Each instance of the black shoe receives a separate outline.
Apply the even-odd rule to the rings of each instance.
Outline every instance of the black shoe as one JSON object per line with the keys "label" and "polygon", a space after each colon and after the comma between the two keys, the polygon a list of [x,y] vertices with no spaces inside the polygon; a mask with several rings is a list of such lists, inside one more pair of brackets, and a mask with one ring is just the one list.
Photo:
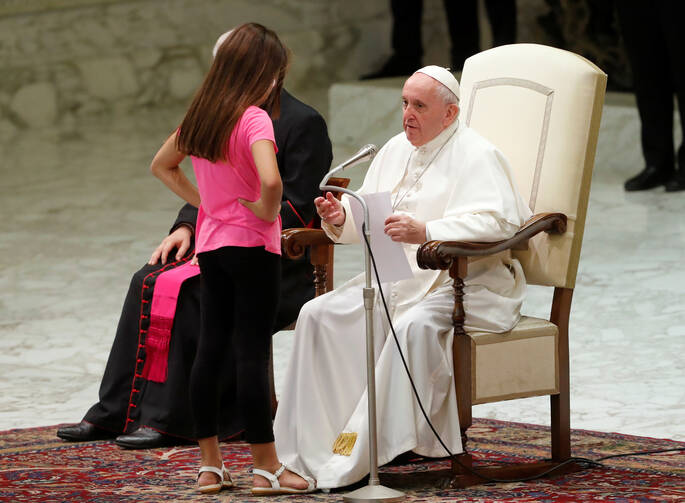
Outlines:
{"label": "black shoe", "polygon": [[115,438],[117,434],[100,428],[86,421],[81,421],[80,423],[62,427],[57,430],[57,436],[65,440],[72,441],[91,441]]}
{"label": "black shoe", "polygon": [[149,427],[140,427],[131,433],[117,436],[114,442],[120,447],[128,449],[145,449],[163,447],[186,444],[190,442],[183,439],[163,434]]}
{"label": "black shoe", "polygon": [[361,76],[359,80],[366,80],[383,78],[401,76],[408,76],[412,74],[420,68],[420,61],[409,60],[392,55],[380,70]]}
{"label": "black shoe", "polygon": [[674,174],[671,178],[665,185],[666,192],[674,192],[681,191],[685,190],[685,173],[682,169],[678,169],[680,170]]}
{"label": "black shoe", "polygon": [[661,169],[655,166],[648,166],[637,175],[627,180],[624,185],[625,191],[638,191],[650,189],[658,186],[665,185],[669,180],[672,174],[672,171]]}

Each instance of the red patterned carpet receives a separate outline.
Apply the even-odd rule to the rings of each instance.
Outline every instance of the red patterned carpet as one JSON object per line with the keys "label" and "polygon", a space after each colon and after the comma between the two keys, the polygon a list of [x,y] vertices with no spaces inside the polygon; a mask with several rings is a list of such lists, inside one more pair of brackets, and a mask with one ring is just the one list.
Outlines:
{"label": "red patterned carpet", "polygon": [[[192,489],[200,452],[196,447],[168,448],[138,451],[123,451],[110,442],[66,443],[55,437],[56,426],[0,432],[0,501],[17,502],[203,501],[266,502],[341,501],[344,490],[327,494],[258,498],[250,496],[250,456],[246,444],[238,442],[223,444],[224,459],[239,487],[210,497],[201,495]],[[430,461],[383,467],[381,471],[381,483],[407,492],[407,502],[462,501],[580,502],[588,501],[655,502],[685,501],[685,451],[606,460],[604,468],[590,469],[567,476],[524,483],[486,484],[463,490],[446,488],[448,462]],[[489,420],[476,420],[470,431],[472,449],[481,463],[544,458],[549,456],[549,432],[545,427]],[[685,443],[624,435],[575,430],[572,437],[573,455],[593,459],[609,455],[637,451],[685,448]]]}

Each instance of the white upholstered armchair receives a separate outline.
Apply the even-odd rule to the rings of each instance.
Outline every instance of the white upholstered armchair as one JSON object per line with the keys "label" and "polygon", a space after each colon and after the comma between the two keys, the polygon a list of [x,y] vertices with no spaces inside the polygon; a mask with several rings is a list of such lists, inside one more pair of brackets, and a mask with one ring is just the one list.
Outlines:
{"label": "white upholstered armchair", "polygon": [[[515,44],[498,47],[473,56],[465,62],[461,83],[462,103],[460,119],[496,145],[510,161],[520,191],[535,215],[513,239],[498,243],[427,242],[418,250],[418,261],[422,268],[448,269],[454,281],[455,303],[453,318],[455,335],[453,348],[458,407],[465,451],[453,461],[456,485],[463,486],[484,482],[462,466],[471,466],[466,434],[472,420],[471,405],[549,394],[551,410],[551,461],[478,469],[482,473],[497,478],[535,475],[570,457],[570,427],[568,327],[571,302],[578,266],[607,75],[588,60],[567,51],[534,44]],[[499,252],[507,248],[522,264],[528,283],[553,287],[554,293],[549,320],[524,316],[512,331],[500,334],[464,332],[463,282],[470,258]]]}

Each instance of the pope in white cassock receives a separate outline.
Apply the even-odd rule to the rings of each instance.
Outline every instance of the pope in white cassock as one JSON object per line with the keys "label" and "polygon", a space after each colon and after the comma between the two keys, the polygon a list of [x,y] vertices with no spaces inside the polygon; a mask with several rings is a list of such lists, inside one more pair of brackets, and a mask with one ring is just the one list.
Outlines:
{"label": "pope in white cassock", "polygon": [[[416,259],[418,245],[428,240],[495,241],[510,238],[532,213],[518,193],[506,159],[490,142],[459,122],[459,84],[452,74],[442,67],[430,66],[418,70],[406,82],[402,90],[403,132],[388,141],[373,160],[359,193],[391,192],[394,213],[385,221],[385,232],[395,241],[402,242],[413,272],[413,278],[383,285],[392,321],[419,394],[432,423],[453,453],[462,452],[452,368],[452,328],[453,290],[448,271],[419,270]],[[365,340],[365,314],[362,295],[363,273],[340,287],[305,304],[297,321],[294,346],[274,424],[277,453],[290,470],[315,477],[319,488],[341,487],[359,481],[369,472]],[[433,458],[447,455],[423,417],[415,399],[377,294],[374,314],[377,396],[378,460],[380,466],[407,450]],[[470,260],[465,286],[466,330],[501,332],[511,329],[518,320],[525,293],[525,280],[520,264],[505,251],[497,256]],[[336,242],[347,243],[359,240],[347,195],[339,202],[330,194],[315,201],[326,232]]]}

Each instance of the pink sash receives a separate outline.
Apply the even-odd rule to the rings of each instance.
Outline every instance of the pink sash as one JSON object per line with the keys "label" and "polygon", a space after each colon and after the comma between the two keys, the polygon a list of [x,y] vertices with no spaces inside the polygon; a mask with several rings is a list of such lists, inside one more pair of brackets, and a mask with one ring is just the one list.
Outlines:
{"label": "pink sash", "polygon": [[199,266],[190,265],[190,261],[180,266],[162,273],[158,276],[155,282],[150,315],[150,322],[145,344],[146,354],[142,377],[154,382],[165,382],[167,377],[169,348],[172,328],[177,304],[178,296],[181,286],[185,280],[200,274]]}

